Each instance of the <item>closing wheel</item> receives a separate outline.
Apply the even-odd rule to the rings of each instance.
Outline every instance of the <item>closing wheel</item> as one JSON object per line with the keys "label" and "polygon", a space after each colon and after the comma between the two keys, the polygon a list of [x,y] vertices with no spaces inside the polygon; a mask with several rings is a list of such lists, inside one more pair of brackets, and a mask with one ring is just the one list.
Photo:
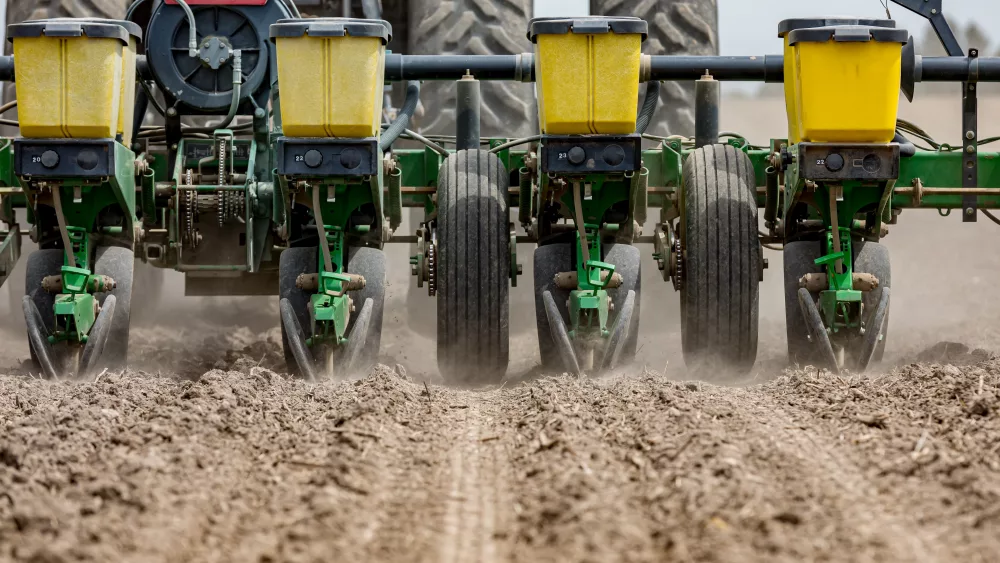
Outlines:
{"label": "closing wheel", "polygon": [[[880,281],[877,288],[864,294],[863,300],[866,331],[879,322],[873,318],[882,300],[882,292],[891,287],[891,267],[889,249],[884,245],[876,242],[864,241],[857,241],[853,243],[854,257],[854,271],[858,273],[869,273],[873,275]],[[882,361],[887,343],[890,307],[890,303],[886,299],[884,317],[881,322],[881,338],[875,346],[871,362],[878,363]],[[869,366],[862,367],[859,362],[858,369],[863,370]]]}
{"label": "closing wheel", "polygon": [[32,360],[36,367],[41,370],[42,374],[47,378],[53,379],[58,377],[59,369],[53,348],[48,342],[50,332],[46,325],[45,319],[30,296],[24,295],[22,302],[24,315]]}
{"label": "closing wheel", "polygon": [[565,322],[554,298],[550,291],[543,291],[542,298],[544,311],[547,317],[550,341],[552,342],[553,352],[557,357],[562,369],[575,375],[583,375],[573,344],[569,337]]}
{"label": "closing wheel", "polygon": [[304,377],[311,380],[316,380],[315,362],[306,342],[306,336],[297,311],[291,298],[280,298],[279,305],[284,351],[286,357],[287,369]]}
{"label": "closing wheel", "polygon": [[753,167],[746,154],[732,146],[714,145],[695,149],[684,162],[681,236],[685,260],[685,277],[681,294],[682,346],[686,365],[700,377],[711,378],[719,371],[740,374],[748,373],[756,360],[758,329],[758,304],[761,255],[757,227],[756,183]]}
{"label": "closing wheel", "polygon": [[118,247],[99,247],[96,252],[94,273],[111,277],[116,282],[113,291],[94,294],[103,308],[111,296],[115,296],[114,312],[108,328],[107,340],[102,353],[94,361],[93,367],[99,371],[105,367],[111,370],[122,370],[127,366],[131,315],[131,304],[135,258],[132,249]]}
{"label": "closing wheel", "polygon": [[[327,351],[322,361],[332,360],[337,374],[342,375],[366,372],[377,360],[380,345],[386,283],[384,253],[379,249],[360,247],[349,248],[346,266],[347,272],[362,275],[365,279],[365,289],[350,292],[355,309],[352,313],[347,329],[348,340],[354,342],[354,346],[345,346],[339,350]],[[284,250],[279,260],[279,292],[283,350],[288,371],[306,378],[315,378],[320,371],[315,358],[305,341],[313,335],[309,310],[312,291],[300,289],[295,283],[299,275],[316,273],[318,265],[318,247],[301,247]]]}
{"label": "closing wheel", "polygon": [[[885,290],[891,287],[891,269],[888,249],[879,243],[859,240],[852,243],[855,273],[871,273],[880,282],[876,289],[864,293],[862,300],[866,334],[860,338],[852,338],[843,352],[843,361],[834,364],[831,368],[847,367],[863,371],[873,363],[879,363],[883,357],[888,333],[889,301],[885,301],[883,314],[879,312]],[[801,312],[799,301],[799,280],[806,274],[824,272],[823,268],[813,262],[823,254],[820,241],[797,241],[784,244],[783,252],[786,331],[789,363],[801,365],[813,364],[826,366],[829,362],[823,347],[818,347],[808,338],[809,328]],[[879,341],[869,342],[870,327],[881,326]],[[865,348],[866,342],[874,348],[870,351]],[[813,301],[819,297],[813,293]]]}
{"label": "closing wheel", "polygon": [[566,305],[569,295],[569,290],[558,288],[553,280],[557,273],[575,270],[573,247],[568,243],[555,243],[537,248],[533,255],[534,266],[533,268],[536,322],[541,362],[542,367],[550,369],[566,369],[562,360],[549,323],[549,317],[543,296],[546,291],[552,295],[553,304],[561,319],[568,319],[568,309]]}
{"label": "closing wheel", "polygon": [[887,325],[890,295],[890,287],[881,288],[881,295],[878,303],[867,318],[865,324],[865,331],[858,354],[857,363],[857,370],[862,371],[867,369],[878,354],[879,348],[884,352],[884,333]]}
{"label": "closing wheel", "polygon": [[[350,293],[356,310],[352,316],[348,329],[349,338],[363,337],[364,345],[353,365],[352,371],[367,373],[378,360],[383,324],[386,283],[386,260],[384,252],[378,249],[365,247],[354,247],[349,249],[346,268],[349,273],[361,275],[365,280],[365,288]],[[358,328],[366,302],[370,299],[372,303],[370,316],[367,321],[367,326]]]}
{"label": "closing wheel", "polygon": [[814,356],[814,362],[820,367],[834,371],[838,371],[840,362],[833,348],[827,331],[812,295],[806,288],[798,288],[797,295],[800,313],[806,328],[806,333],[811,344],[815,351]]}
{"label": "closing wheel", "polygon": [[288,248],[282,252],[279,259],[279,306],[281,315],[282,343],[287,371],[311,379],[315,377],[315,365],[304,341],[311,336],[311,327],[309,314],[310,292],[301,289],[296,286],[296,280],[300,274],[317,272],[318,260],[317,247]]}
{"label": "closing wheel", "polygon": [[84,347],[80,357],[78,375],[85,378],[94,375],[100,365],[101,359],[107,344],[116,308],[116,298],[113,294],[105,298],[104,303],[89,333],[87,342]]}
{"label": "closing wheel", "polygon": [[501,381],[507,367],[509,356],[509,285],[510,281],[509,224],[507,201],[509,178],[506,170],[496,155],[480,150],[463,150],[449,156],[442,165],[438,185],[438,262],[437,267],[438,289],[438,367],[445,379],[451,382],[481,384]]}
{"label": "closing wheel", "polygon": [[633,317],[637,314],[637,300],[635,291],[630,291],[622,302],[617,305],[617,316],[611,328],[603,353],[601,364],[601,369],[607,370],[616,368],[628,362],[624,354],[626,345],[631,335],[629,331],[632,324]]}
{"label": "closing wheel", "polygon": [[623,365],[634,361],[637,349],[640,314],[641,290],[641,252],[637,247],[626,244],[614,244],[608,246],[605,254],[604,261],[615,265],[615,272],[622,276],[622,285],[616,288],[607,289],[608,293],[614,306],[614,310],[610,320],[611,325],[616,324],[619,316],[623,314],[626,301],[630,292],[634,292],[634,306],[632,306],[630,320],[627,324],[627,333],[620,352],[620,356],[615,361],[616,365]]}
{"label": "closing wheel", "polygon": [[[47,337],[53,332],[55,323],[54,312],[55,295],[42,289],[42,281],[46,276],[59,275],[64,261],[63,251],[59,249],[46,249],[35,251],[29,254],[26,261],[24,311],[30,345],[29,349],[30,357],[35,368],[40,370],[49,378],[61,375],[63,357],[62,350],[47,345]],[[42,340],[46,343],[43,358],[41,349]],[[37,340],[38,334],[44,334],[45,339]],[[29,310],[28,301],[34,308]]]}
{"label": "closing wheel", "polygon": [[783,248],[785,312],[788,359],[790,365],[808,365],[816,362],[819,355],[819,348],[813,344],[809,337],[809,327],[803,315],[799,299],[799,280],[808,273],[823,273],[823,267],[815,264],[814,260],[821,256],[821,243],[817,241],[796,241],[786,243]]}

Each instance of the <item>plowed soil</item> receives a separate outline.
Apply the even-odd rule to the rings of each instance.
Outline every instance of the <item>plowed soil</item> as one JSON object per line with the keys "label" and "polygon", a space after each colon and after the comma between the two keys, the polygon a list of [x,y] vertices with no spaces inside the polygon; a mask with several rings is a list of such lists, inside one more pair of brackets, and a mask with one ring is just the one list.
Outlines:
{"label": "plowed soil", "polygon": [[839,376],[808,369],[786,373],[762,385],[732,387],[679,382],[647,369],[594,380],[547,376],[487,389],[455,390],[409,379],[402,366],[381,366],[357,381],[306,383],[258,366],[259,358],[243,357],[191,381],[138,372],[105,373],[95,381],[44,381],[24,376],[0,376],[0,559],[19,561],[664,561],[995,561],[1000,545],[1000,361],[990,359],[966,366],[931,364],[905,366],[881,377]]}

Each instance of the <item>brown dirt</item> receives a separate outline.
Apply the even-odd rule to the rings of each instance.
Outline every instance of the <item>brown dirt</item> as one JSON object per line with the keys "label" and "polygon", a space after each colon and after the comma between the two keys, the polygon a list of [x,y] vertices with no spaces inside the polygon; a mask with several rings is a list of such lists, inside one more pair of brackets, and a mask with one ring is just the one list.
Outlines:
{"label": "brown dirt", "polygon": [[679,382],[647,370],[600,379],[546,377],[484,390],[454,390],[411,380],[403,367],[380,367],[361,381],[310,383],[289,379],[257,364],[260,359],[235,354],[229,365],[190,381],[141,373],[105,374],[96,381],[47,382],[22,376],[0,376],[0,560],[29,561],[536,561],[989,561],[1000,549],[1000,361],[991,359],[962,367],[934,364],[906,366],[878,377],[840,377],[811,370],[788,372],[765,384],[738,388]]}

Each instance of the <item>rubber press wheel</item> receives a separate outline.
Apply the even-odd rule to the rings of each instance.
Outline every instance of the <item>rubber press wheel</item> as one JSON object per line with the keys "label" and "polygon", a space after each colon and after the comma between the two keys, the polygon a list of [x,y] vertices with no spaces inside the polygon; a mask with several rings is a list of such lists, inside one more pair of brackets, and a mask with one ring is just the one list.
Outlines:
{"label": "rubber press wheel", "polygon": [[541,361],[541,365],[548,369],[559,370],[563,368],[558,350],[552,335],[542,296],[546,291],[550,292],[562,317],[568,321],[568,309],[566,304],[569,297],[569,290],[558,288],[553,281],[557,273],[575,271],[574,248],[570,243],[554,243],[539,247],[533,253],[534,268],[533,268],[536,323]]}
{"label": "rubber press wheel", "polygon": [[[798,290],[801,277],[809,273],[821,273],[825,270],[813,262],[822,255],[821,241],[798,241],[785,244],[783,252],[786,329],[789,363],[801,365],[820,363],[824,362],[823,355],[807,337],[808,330],[799,305]],[[863,294],[864,317],[866,329],[872,329],[873,319],[884,288],[891,288],[891,270],[888,248],[878,243],[858,240],[852,243],[855,273],[872,273],[879,281],[879,287]],[[876,345],[872,361],[877,363],[883,359],[887,337],[888,317],[887,311],[881,327],[882,340]],[[848,367],[855,368],[855,359],[861,352],[862,342],[852,342],[845,354],[848,359]]]}
{"label": "rubber press wheel", "polygon": [[105,347],[97,366],[114,370],[123,369],[127,366],[131,315],[131,305],[135,260],[134,253],[131,249],[119,247],[99,247],[96,252],[94,274],[110,276],[116,282],[116,287],[111,292],[95,293],[102,306],[109,295],[114,295],[116,299],[114,312]]}
{"label": "rubber press wheel", "polygon": [[[108,332],[107,340],[102,353],[95,363],[98,368],[123,369],[127,364],[134,255],[130,249],[118,247],[98,247],[94,267],[94,274],[110,276],[116,283],[115,290],[94,294],[102,306],[110,295],[114,295],[116,300],[114,312]],[[33,252],[27,260],[25,293],[35,306],[47,334],[53,332],[55,319],[53,309],[55,295],[42,289],[42,280],[47,276],[60,274],[64,258],[63,249],[47,249]],[[67,345],[60,343],[53,347],[52,354],[60,368],[65,368],[72,352]],[[31,358],[36,367],[40,367],[37,352],[31,347]]]}
{"label": "rubber press wheel", "polygon": [[635,303],[631,313],[627,337],[624,344],[619,364],[626,364],[632,362],[636,356],[640,315],[641,291],[641,256],[639,248],[626,244],[614,244],[608,246],[605,253],[604,261],[616,265],[615,272],[622,276],[623,282],[620,287],[607,290],[615,308],[609,319],[609,327],[613,326],[617,317],[622,311],[625,300],[630,290],[635,292]]}
{"label": "rubber press wheel", "polygon": [[358,274],[364,277],[366,282],[364,289],[352,292],[351,297],[355,306],[355,312],[351,317],[348,327],[348,334],[355,337],[353,330],[366,300],[370,298],[373,302],[373,311],[365,335],[365,344],[360,357],[356,362],[354,369],[360,373],[367,373],[377,360],[380,348],[384,310],[386,283],[386,258],[384,252],[380,249],[364,247],[351,247],[349,252],[346,268],[349,273]]}
{"label": "rubber press wheel", "polygon": [[[318,247],[296,247],[284,250],[281,254],[279,260],[279,300],[288,300],[306,339],[310,337],[312,328],[308,309],[311,293],[296,287],[296,280],[300,274],[310,274],[318,272]],[[285,323],[281,322],[281,327],[283,351],[288,372],[300,376],[306,376],[299,368],[292,345],[286,332]]]}
{"label": "rubber press wheel", "polygon": [[755,176],[752,165],[746,154],[732,146],[714,145],[695,149],[684,162],[682,205],[683,283],[681,294],[682,344],[685,362],[699,377],[710,379],[721,373],[742,375],[750,371],[756,359],[758,331],[758,303],[761,256],[758,234]]}
{"label": "rubber press wheel", "polygon": [[[873,317],[885,288],[891,288],[891,265],[888,247],[879,243],[867,241],[854,242],[853,248],[854,254],[854,271],[860,273],[872,273],[879,281],[879,287],[864,294],[863,299],[866,330],[873,330]],[[888,337],[889,313],[887,309],[881,330],[882,338],[875,348],[872,363],[882,362]]]}
{"label": "rubber press wheel", "polygon": [[449,156],[441,166],[438,187],[438,262],[437,266],[438,288],[437,302],[438,322],[438,367],[445,379],[454,383],[482,384],[500,381],[506,371],[509,357],[509,302],[510,260],[507,194],[509,179],[507,172],[496,155],[480,150],[463,150]]}
{"label": "rubber press wheel", "polygon": [[[55,321],[53,309],[55,294],[45,291],[42,287],[42,281],[46,276],[59,275],[64,261],[62,249],[44,249],[34,251],[28,255],[26,263],[25,286],[25,295],[34,305],[40,315],[41,323],[46,335],[51,334],[54,328]],[[41,372],[44,371],[34,346],[29,346],[30,357],[33,367]],[[53,352],[53,358],[60,368],[65,358],[64,350],[57,348]]]}
{"label": "rubber press wheel", "polygon": [[821,241],[797,241],[784,244],[783,250],[785,315],[788,356],[789,364],[807,365],[816,363],[820,357],[817,346],[812,343],[808,337],[810,333],[799,304],[799,280],[806,274],[824,272],[823,268],[814,262],[821,254]]}

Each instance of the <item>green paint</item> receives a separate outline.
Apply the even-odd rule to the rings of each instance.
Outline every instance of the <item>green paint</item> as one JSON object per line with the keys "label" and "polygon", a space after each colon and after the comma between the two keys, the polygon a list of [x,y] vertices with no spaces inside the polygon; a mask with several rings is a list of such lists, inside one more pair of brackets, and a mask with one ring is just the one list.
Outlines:
{"label": "green paint", "polygon": [[323,250],[319,248],[318,257],[318,293],[311,296],[311,307],[312,337],[306,341],[309,346],[315,346],[324,343],[339,345],[346,341],[346,334],[351,312],[350,307],[350,299],[345,290],[345,283],[350,281],[350,277],[344,274],[343,265],[345,253],[345,233],[342,227],[334,225],[325,225],[326,233],[326,240],[330,253],[332,271],[326,269]]}
{"label": "green paint", "polygon": [[[820,310],[826,326],[836,333],[844,329],[857,329],[861,327],[862,292],[853,289],[852,237],[850,228],[843,227],[839,229],[841,252],[834,252],[833,235],[832,230],[828,231],[824,241],[826,254],[815,260],[815,264],[826,267],[829,285],[829,289],[820,293]],[[836,272],[838,261],[840,265],[840,273]]]}
{"label": "green paint", "polygon": [[[608,322],[610,298],[605,288],[608,284],[615,270],[615,265],[592,259],[584,263],[580,234],[576,234],[576,262],[578,289],[570,291],[569,306],[570,326],[569,337],[575,340],[588,341],[595,337],[605,338],[610,334],[607,327]],[[589,252],[591,256],[601,256],[601,245],[598,226],[594,224],[585,224]]]}

